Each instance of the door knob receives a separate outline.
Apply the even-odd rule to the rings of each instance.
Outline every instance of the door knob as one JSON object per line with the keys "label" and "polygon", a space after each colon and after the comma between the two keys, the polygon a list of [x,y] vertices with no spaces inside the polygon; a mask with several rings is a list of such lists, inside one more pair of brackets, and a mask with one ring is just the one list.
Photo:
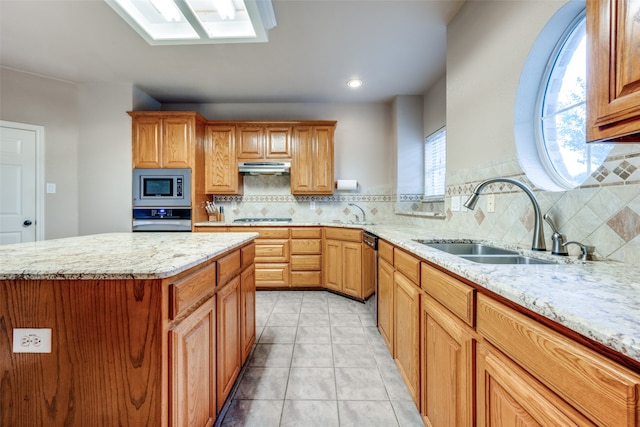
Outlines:
{"label": "door knob", "polygon": [[30,220],[25,220],[23,223],[23,225],[28,227],[28,226],[32,225],[32,221]]}

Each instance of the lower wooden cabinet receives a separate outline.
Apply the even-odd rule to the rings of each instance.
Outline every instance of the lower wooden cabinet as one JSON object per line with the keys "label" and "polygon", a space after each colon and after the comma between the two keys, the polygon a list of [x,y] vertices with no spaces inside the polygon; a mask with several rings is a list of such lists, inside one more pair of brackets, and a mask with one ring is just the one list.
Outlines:
{"label": "lower wooden cabinet", "polygon": [[291,229],[291,255],[290,259],[291,275],[291,288],[318,288],[322,287],[322,230],[320,227],[302,227]]}
{"label": "lower wooden cabinet", "polygon": [[418,409],[420,404],[420,361],[419,354],[420,348],[419,339],[420,299],[421,291],[415,284],[401,273],[397,271],[394,274],[394,319],[393,323],[394,331],[394,349],[393,356],[410,394]]}
{"label": "lower wooden cabinet", "polygon": [[255,274],[255,267],[253,264],[241,273],[240,285],[241,326],[241,342],[242,356],[241,363],[244,364],[248,357],[256,338],[256,297]]}
{"label": "lower wooden cabinet", "polygon": [[325,238],[323,248],[323,280],[325,288],[362,300],[367,298],[371,295],[365,294],[363,268],[364,261],[362,244],[362,230],[333,228],[325,228]]}
{"label": "lower wooden cabinet", "polygon": [[480,343],[477,347],[477,427],[497,426],[506,427],[537,426],[595,426],[591,422],[533,378],[517,365],[488,345]]}
{"label": "lower wooden cabinet", "polygon": [[236,276],[220,289],[217,293],[217,404],[217,410],[220,411],[233,386],[242,366],[241,331],[241,299],[240,276]]}
{"label": "lower wooden cabinet", "polygon": [[433,298],[425,294],[422,296],[421,319],[421,411],[426,426],[436,427],[461,426],[474,426],[474,336],[471,328],[449,312]]}
{"label": "lower wooden cabinet", "polygon": [[378,289],[377,300],[378,308],[377,312],[378,316],[378,328],[391,354],[393,354],[393,333],[394,301],[393,297],[394,291],[393,275],[394,273],[393,266],[383,259],[379,257],[378,264]]}
{"label": "lower wooden cabinet", "polygon": [[169,343],[171,358],[169,375],[171,384],[169,400],[170,410],[170,426],[212,426],[216,419],[217,408],[216,400],[216,298],[214,295],[169,332]]}

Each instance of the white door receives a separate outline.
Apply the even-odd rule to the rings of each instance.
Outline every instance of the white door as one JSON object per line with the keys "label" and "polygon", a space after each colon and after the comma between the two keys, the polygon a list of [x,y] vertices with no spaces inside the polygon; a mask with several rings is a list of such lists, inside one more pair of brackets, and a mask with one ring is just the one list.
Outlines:
{"label": "white door", "polygon": [[39,127],[8,122],[0,122],[0,244],[20,243],[34,241],[41,238],[37,224],[39,218],[37,202],[39,202],[38,183],[39,145],[42,133]]}

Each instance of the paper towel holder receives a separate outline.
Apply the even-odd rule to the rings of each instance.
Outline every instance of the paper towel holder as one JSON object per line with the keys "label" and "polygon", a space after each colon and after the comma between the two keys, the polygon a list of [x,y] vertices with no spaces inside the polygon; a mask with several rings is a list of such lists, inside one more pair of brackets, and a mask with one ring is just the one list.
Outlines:
{"label": "paper towel holder", "polygon": [[341,191],[357,191],[359,187],[359,184],[357,180],[353,179],[339,179],[335,182],[335,186],[336,190]]}

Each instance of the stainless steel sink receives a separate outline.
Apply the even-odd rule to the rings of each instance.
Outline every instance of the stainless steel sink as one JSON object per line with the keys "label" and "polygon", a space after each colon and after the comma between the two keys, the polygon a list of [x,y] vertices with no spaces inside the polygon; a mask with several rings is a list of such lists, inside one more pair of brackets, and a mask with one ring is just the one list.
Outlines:
{"label": "stainless steel sink", "polygon": [[448,242],[444,243],[431,240],[413,240],[419,243],[448,253],[470,261],[486,264],[510,264],[519,265],[542,264],[554,264],[554,262],[526,256],[522,255],[517,251],[500,248],[476,242]]}
{"label": "stainless steel sink", "polygon": [[519,255],[460,255],[460,258],[479,263],[488,264],[513,264],[517,265],[522,264],[522,265],[541,264],[553,264],[553,262],[545,260]]}
{"label": "stainless steel sink", "polygon": [[518,255],[518,251],[509,250],[486,245],[481,243],[463,242],[435,243],[428,240],[414,240],[417,242],[436,249],[455,255]]}

